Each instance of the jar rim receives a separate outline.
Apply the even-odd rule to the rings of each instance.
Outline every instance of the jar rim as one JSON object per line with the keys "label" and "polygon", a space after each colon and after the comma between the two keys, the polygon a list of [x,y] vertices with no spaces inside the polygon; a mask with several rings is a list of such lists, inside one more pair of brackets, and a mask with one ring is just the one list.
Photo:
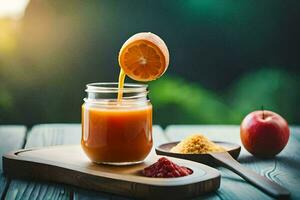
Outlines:
{"label": "jar rim", "polygon": [[124,93],[130,93],[143,92],[147,92],[148,86],[147,84],[128,83],[125,83],[123,88],[121,89],[118,88],[118,82],[93,82],[95,83],[90,83],[86,85],[86,92],[112,93],[117,93],[120,91],[122,91]]}

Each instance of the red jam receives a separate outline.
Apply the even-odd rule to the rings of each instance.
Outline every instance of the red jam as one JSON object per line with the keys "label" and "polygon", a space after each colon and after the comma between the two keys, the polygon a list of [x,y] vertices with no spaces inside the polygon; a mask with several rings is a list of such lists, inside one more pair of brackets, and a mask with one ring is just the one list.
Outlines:
{"label": "red jam", "polygon": [[143,175],[147,176],[148,177],[152,177],[169,178],[186,176],[192,174],[193,172],[192,170],[186,167],[180,166],[176,164],[164,157],[161,157],[157,162],[147,167],[142,171]]}

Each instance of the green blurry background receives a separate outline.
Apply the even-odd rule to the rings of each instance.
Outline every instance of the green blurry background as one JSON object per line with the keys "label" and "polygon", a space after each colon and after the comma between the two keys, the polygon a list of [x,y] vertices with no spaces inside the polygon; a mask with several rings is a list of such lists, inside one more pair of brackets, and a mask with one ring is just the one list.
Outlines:
{"label": "green blurry background", "polygon": [[172,124],[202,124],[223,123],[238,124],[247,113],[259,109],[263,105],[265,109],[272,110],[279,113],[292,124],[300,123],[299,105],[300,95],[300,0],[283,1],[279,0],[244,1],[224,0],[183,0],[179,1],[169,0],[158,1],[148,0],[97,0],[31,0],[28,5],[22,18],[16,19],[0,16],[0,123],[5,124],[23,124],[30,125],[49,122],[80,122],[80,107],[83,101],[85,85],[90,82],[117,81],[119,69],[117,59],[119,49],[126,39],[137,32],[150,31],[162,37],[167,44],[170,52],[170,64],[168,70],[163,77],[150,83],[150,95],[154,108],[154,123],[163,125]]}

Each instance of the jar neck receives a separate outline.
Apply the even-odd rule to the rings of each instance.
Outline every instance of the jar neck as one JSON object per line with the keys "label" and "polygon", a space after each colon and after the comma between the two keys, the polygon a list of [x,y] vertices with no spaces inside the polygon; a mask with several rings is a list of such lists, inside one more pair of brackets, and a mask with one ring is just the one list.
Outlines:
{"label": "jar neck", "polygon": [[[87,103],[90,103],[98,105],[120,105],[125,106],[140,105],[144,105],[148,103],[149,101],[148,95],[149,91],[148,90],[148,86],[144,84],[124,84],[124,87],[121,89],[118,88],[118,83],[108,83],[110,82],[104,83],[95,83],[87,84],[86,87],[87,97],[83,100]],[[118,101],[118,97],[119,91],[122,95],[122,99]]]}

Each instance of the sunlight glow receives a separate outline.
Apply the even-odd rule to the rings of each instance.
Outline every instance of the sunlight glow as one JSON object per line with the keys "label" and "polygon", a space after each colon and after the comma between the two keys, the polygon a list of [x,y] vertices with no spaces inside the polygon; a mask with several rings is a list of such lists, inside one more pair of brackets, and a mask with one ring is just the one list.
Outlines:
{"label": "sunlight glow", "polygon": [[24,16],[24,12],[30,0],[0,0],[0,18],[6,18],[19,19]]}

